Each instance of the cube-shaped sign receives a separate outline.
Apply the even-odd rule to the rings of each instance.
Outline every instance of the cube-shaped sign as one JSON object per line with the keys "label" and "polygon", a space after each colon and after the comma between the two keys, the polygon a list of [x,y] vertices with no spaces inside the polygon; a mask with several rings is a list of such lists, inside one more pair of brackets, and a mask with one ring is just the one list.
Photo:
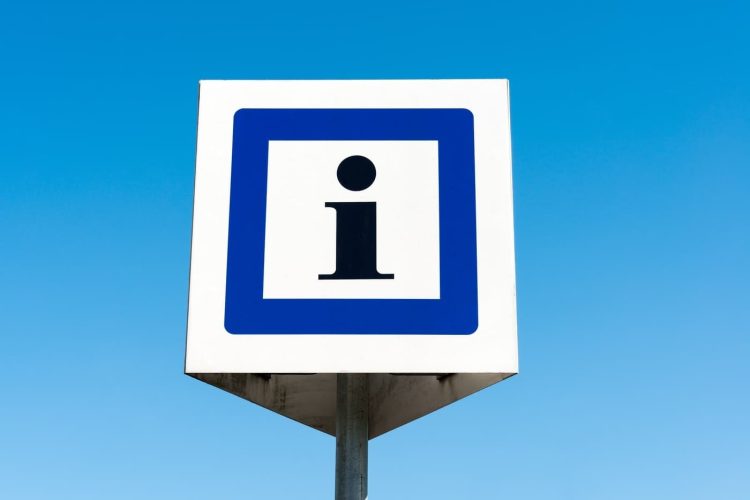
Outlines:
{"label": "cube-shaped sign", "polygon": [[326,432],[333,433],[336,373],[370,373],[371,436],[375,436],[517,372],[514,259],[508,86],[505,80],[384,80],[376,81],[201,81],[190,285],[186,373]]}

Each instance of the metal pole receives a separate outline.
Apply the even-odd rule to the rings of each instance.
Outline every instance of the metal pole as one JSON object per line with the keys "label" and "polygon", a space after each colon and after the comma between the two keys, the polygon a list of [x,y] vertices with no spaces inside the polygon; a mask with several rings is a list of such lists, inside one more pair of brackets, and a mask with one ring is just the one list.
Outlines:
{"label": "metal pole", "polygon": [[368,438],[368,391],[367,374],[337,374],[336,438],[336,473],[335,500],[367,500]]}

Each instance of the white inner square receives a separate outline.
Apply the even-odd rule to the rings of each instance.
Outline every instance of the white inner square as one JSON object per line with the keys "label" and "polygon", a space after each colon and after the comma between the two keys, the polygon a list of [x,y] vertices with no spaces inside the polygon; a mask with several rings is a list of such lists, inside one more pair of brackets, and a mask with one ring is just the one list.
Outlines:
{"label": "white inner square", "polygon": [[[439,245],[438,141],[269,141],[263,297],[267,299],[333,298],[440,299]],[[336,209],[324,207],[326,202],[377,202],[377,270],[384,274],[395,274],[393,279],[319,280],[319,274],[332,274],[336,267]],[[366,156],[376,167],[376,178],[371,186],[361,191],[349,191],[338,182],[337,169],[342,160],[353,155]]]}

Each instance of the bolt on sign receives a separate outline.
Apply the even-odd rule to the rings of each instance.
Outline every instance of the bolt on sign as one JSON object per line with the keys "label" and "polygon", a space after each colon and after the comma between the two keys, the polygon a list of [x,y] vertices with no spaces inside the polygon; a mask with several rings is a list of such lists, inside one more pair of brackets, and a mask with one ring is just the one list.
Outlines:
{"label": "bolt on sign", "polygon": [[317,429],[335,435],[336,373],[368,373],[370,436],[375,437],[517,373],[517,351],[509,105],[507,80],[472,80],[285,81],[201,81],[200,92],[186,362],[186,374]]}

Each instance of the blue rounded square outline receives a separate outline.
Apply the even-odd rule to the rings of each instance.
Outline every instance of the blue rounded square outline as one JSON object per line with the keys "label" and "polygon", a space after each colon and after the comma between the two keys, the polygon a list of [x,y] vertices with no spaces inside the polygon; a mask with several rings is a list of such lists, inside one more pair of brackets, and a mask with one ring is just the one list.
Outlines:
{"label": "blue rounded square outline", "polygon": [[[474,120],[471,111],[461,108],[405,109],[293,109],[239,109],[234,116],[224,328],[230,334],[389,334],[470,335],[478,328],[474,133]],[[429,140],[438,142],[440,278],[440,299],[263,299],[263,287],[268,159],[269,140]]]}

